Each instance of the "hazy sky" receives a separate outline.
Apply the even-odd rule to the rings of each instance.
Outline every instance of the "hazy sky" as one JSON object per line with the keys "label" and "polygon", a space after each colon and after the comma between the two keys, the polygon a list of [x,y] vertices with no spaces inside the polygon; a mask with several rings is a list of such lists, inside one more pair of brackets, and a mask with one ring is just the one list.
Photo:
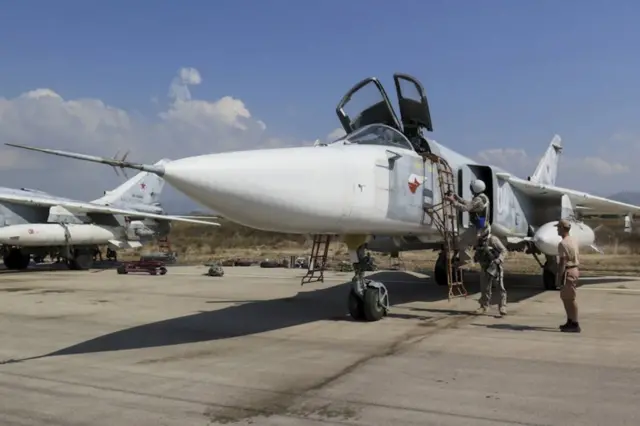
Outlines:
{"label": "hazy sky", "polygon": [[[266,146],[299,145],[326,138],[339,126],[334,108],[345,91],[363,77],[376,76],[393,92],[391,75],[399,70],[418,77],[427,89],[435,131],[431,137],[465,154],[491,162],[526,178],[556,132],[562,137],[565,148],[557,183],[606,195],[621,190],[636,190],[640,149],[640,58],[638,54],[640,3],[631,1],[539,0],[428,1],[324,0],[320,2],[217,0],[81,2],[76,1],[0,1],[0,140],[110,155],[130,149],[131,160],[153,162],[162,157],[176,158],[196,154]],[[4,147],[0,149],[0,186],[37,188],[70,197],[91,199],[122,181],[109,168]],[[167,189],[166,197],[176,203],[186,199]]]}

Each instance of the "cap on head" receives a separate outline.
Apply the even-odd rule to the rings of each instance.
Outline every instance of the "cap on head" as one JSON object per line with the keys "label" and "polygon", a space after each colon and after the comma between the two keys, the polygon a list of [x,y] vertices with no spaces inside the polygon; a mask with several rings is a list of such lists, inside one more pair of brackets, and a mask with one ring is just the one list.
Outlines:
{"label": "cap on head", "polygon": [[566,230],[570,230],[571,228],[571,224],[568,220],[564,219],[561,219],[556,226],[556,227],[565,229]]}

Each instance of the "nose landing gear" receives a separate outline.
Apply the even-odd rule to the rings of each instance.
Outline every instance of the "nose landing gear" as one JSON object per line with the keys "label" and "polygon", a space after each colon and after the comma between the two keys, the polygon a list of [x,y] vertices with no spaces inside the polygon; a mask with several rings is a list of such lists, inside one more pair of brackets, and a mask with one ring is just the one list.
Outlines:
{"label": "nose landing gear", "polygon": [[355,273],[351,283],[351,288],[348,297],[348,309],[351,316],[354,320],[377,321],[381,319],[388,314],[389,308],[389,299],[388,292],[383,283],[365,278],[363,273],[366,271],[367,259],[365,255],[363,243],[354,253],[357,257],[357,262],[353,263]]}

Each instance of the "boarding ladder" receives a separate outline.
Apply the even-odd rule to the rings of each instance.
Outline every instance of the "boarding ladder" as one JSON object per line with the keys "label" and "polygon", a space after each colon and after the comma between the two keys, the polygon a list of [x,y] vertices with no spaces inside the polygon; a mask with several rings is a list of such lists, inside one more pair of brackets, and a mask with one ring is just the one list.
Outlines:
{"label": "boarding ladder", "polygon": [[406,267],[402,258],[400,254],[401,253],[392,253],[390,256],[390,270],[406,270]]}
{"label": "boarding ladder", "polygon": [[324,271],[326,267],[329,248],[332,236],[330,235],[314,235],[311,253],[309,257],[308,268],[307,272],[301,281],[301,285],[313,282],[324,282]]}
{"label": "boarding ladder", "polygon": [[454,269],[453,264],[454,258],[457,253],[455,250],[455,244],[458,237],[458,215],[456,209],[447,201],[443,198],[448,194],[453,194],[457,192],[455,185],[455,177],[451,168],[447,161],[443,158],[431,153],[422,153],[423,158],[432,162],[437,168],[438,179],[441,201],[433,206],[425,210],[430,216],[443,237],[444,243],[444,250],[442,254],[445,256],[447,276],[448,292],[448,299],[462,297],[466,297],[468,293],[464,285],[462,272],[459,268]]}

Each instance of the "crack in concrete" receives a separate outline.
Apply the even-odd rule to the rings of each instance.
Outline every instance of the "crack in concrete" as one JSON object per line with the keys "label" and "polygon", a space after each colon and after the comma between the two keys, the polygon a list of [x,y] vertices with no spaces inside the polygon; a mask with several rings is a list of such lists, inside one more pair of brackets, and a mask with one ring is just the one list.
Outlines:
{"label": "crack in concrete", "polygon": [[435,334],[450,328],[457,327],[466,320],[469,321],[477,316],[471,314],[461,313],[457,315],[435,318],[419,323],[407,332],[393,341],[382,351],[377,351],[359,359],[335,373],[313,384],[299,388],[293,387],[276,392],[273,396],[266,398],[259,398],[244,404],[245,407],[228,407],[221,410],[215,406],[208,408],[203,414],[210,419],[210,424],[227,424],[245,421],[252,423],[252,419],[277,415],[285,415],[291,417],[308,418],[312,416],[335,421],[340,418],[344,420],[355,419],[357,415],[357,410],[345,403],[343,407],[338,407],[333,403],[324,404],[320,406],[309,405],[298,408],[291,408],[300,400],[332,385],[374,360],[390,357],[404,352]]}

